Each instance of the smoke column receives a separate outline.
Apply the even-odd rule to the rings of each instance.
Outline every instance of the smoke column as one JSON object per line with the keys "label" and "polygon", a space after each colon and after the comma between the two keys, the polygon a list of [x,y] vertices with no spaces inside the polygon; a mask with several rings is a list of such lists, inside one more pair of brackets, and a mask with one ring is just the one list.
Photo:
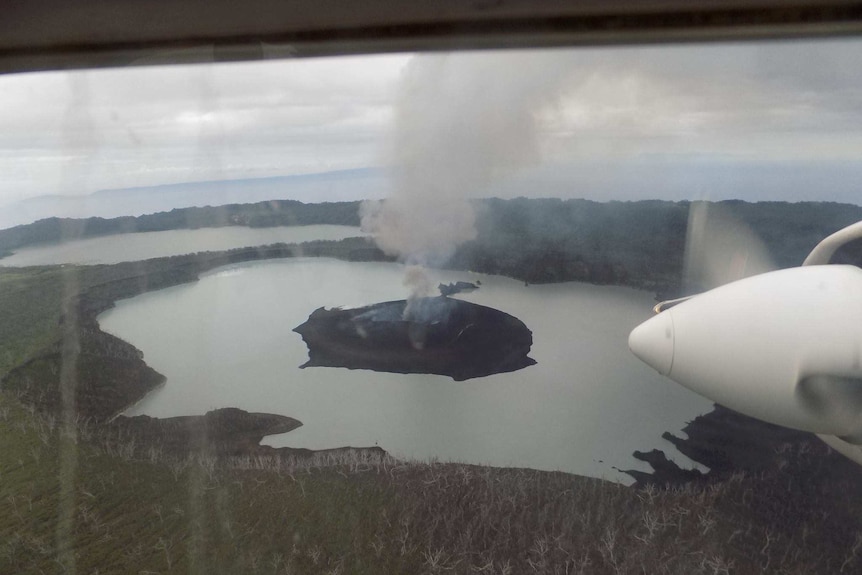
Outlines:
{"label": "smoke column", "polygon": [[538,112],[555,102],[571,55],[557,52],[480,53],[419,55],[413,58],[404,71],[398,104],[392,150],[394,189],[392,196],[383,202],[365,202],[361,208],[362,228],[372,234],[383,251],[416,268],[411,270],[405,282],[413,291],[411,297],[422,297],[429,282],[419,277],[422,266],[444,266],[459,245],[476,237],[475,214],[469,199],[481,197],[492,180],[538,160]]}

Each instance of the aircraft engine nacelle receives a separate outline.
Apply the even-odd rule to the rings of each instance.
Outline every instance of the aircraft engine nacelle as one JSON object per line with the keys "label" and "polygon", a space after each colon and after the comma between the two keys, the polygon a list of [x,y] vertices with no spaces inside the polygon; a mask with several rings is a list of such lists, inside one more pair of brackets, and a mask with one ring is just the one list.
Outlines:
{"label": "aircraft engine nacelle", "polygon": [[842,265],[814,265],[767,273],[737,281],[696,296],[660,313],[637,327],[629,336],[629,347],[635,355],[664,375],[700,394],[742,413],[779,425],[838,437],[852,444],[862,444],[862,268]]}

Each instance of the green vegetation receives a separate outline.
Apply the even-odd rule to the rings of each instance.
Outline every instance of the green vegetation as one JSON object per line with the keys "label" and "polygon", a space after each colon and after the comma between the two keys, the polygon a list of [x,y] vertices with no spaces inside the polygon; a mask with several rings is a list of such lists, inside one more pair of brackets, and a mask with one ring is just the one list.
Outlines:
{"label": "green vegetation", "polygon": [[[537,199],[520,198],[512,200],[490,199],[476,203],[478,238],[460,247],[449,265],[457,269],[465,269],[517,278],[532,283],[544,283],[564,281],[585,281],[601,284],[623,284],[661,292],[675,292],[686,287],[681,285],[690,202],[645,201],[600,203],[583,200]],[[717,204],[720,209],[747,226],[762,240],[777,267],[798,266],[817,243],[829,234],[862,219],[862,207],[848,204],[725,201]],[[700,286],[690,286],[700,292]]]}
{"label": "green vegetation", "polygon": [[0,394],[0,573],[295,573],[299,574],[468,573],[606,574],[857,573],[862,565],[861,483],[857,474],[838,481],[830,470],[837,461],[813,441],[781,449],[769,470],[750,475],[742,471],[708,482],[664,490],[651,486],[637,489],[568,474],[450,464],[398,462],[386,456],[366,457],[351,453],[294,460],[243,456],[218,460],[200,452],[181,458],[165,456],[157,446],[118,441],[83,421],[73,426],[25,408],[7,394]]}
{"label": "green vegetation", "polygon": [[[601,203],[585,200],[533,199],[520,198],[511,200],[491,199],[475,201],[478,238],[459,247],[447,267],[508,276],[532,283],[571,281],[628,285],[661,292],[663,296],[683,291],[700,291],[703,286],[682,286],[682,276],[686,237],[691,202],[646,201]],[[358,202],[311,204],[285,200],[250,204],[180,209],[139,217],[70,219],[52,218],[0,231],[0,254],[29,245],[121,233],[228,226],[268,227],[290,225],[327,224],[359,225]],[[748,227],[764,244],[777,267],[797,266],[822,238],[862,218],[862,206],[822,202],[799,203],[726,201],[715,204],[724,212]]]}
{"label": "green vegetation", "polygon": [[373,517],[364,512],[382,507],[383,489],[372,481],[355,481],[342,471],[315,472],[292,470],[293,475],[217,468],[215,460],[202,455],[182,460],[164,460],[156,449],[136,449],[132,443],[109,443],[98,437],[98,431],[85,425],[65,426],[52,418],[31,414],[5,396],[0,396],[0,565],[0,573],[78,572],[83,573],[254,573],[281,573],[289,563],[299,573],[329,573],[355,544],[367,548],[342,572],[373,573],[371,541],[377,531],[369,531],[363,540],[363,524]]}
{"label": "green vegetation", "polygon": [[[862,472],[808,434],[760,444],[755,462],[731,461],[683,485],[666,488],[648,484],[634,488],[569,474],[427,462],[402,462],[376,452],[352,450],[297,456],[259,452],[229,455],[205,449],[183,452],[165,443],[117,432],[128,427],[105,425],[104,420],[158,382],[133,347],[100,331],[94,317],[118,299],[196,279],[202,272],[233,262],[300,255],[323,255],[355,260],[383,259],[382,254],[360,239],[206,253],[106,266],[72,266],[0,270],[0,536],[0,573],[314,573],[661,574],[859,573],[862,566]],[[456,255],[456,265],[540,281],[572,278],[577,253],[595,282],[597,266],[609,264],[615,282],[677,281],[688,206],[656,202],[653,206],[513,201],[490,201],[480,219],[480,237]],[[829,204],[763,206],[771,215],[760,220],[746,204],[733,207],[771,247],[789,245],[788,251],[772,253],[783,264],[858,213]],[[692,454],[708,449],[716,459],[734,439],[717,426],[709,429],[709,443],[691,446]],[[527,257],[558,243],[560,252],[529,268]],[[790,232],[769,234],[775,218],[789,218]],[[762,428],[752,420],[746,434],[755,438]],[[507,232],[496,240],[489,232],[493,227]],[[798,242],[781,242],[794,233]]]}
{"label": "green vegetation", "polygon": [[26,270],[0,268],[0,309],[2,313],[0,324],[0,379],[10,370],[18,365],[38,351],[47,347],[60,337],[59,323],[62,312],[62,304],[67,277],[64,270],[56,268],[30,268]]}
{"label": "green vegetation", "polygon": [[25,246],[124,233],[232,226],[265,227],[324,224],[359,226],[358,202],[341,202],[309,204],[291,200],[274,200],[249,204],[232,204],[215,207],[178,208],[171,211],[133,217],[102,218],[94,217],[81,219],[65,218],[47,218],[33,223],[0,230],[0,256]]}
{"label": "green vegetation", "polygon": [[120,412],[162,382],[165,378],[144,364],[140,351],[127,343],[101,331],[96,320],[98,314],[113,306],[115,301],[142,293],[196,280],[199,274],[227,264],[254,260],[303,256],[329,256],[353,261],[383,259],[383,254],[360,237],[338,241],[317,241],[294,245],[284,244],[186,255],[109,265],[38,268],[0,268],[0,286],[6,287],[0,296],[0,315],[8,319],[0,330],[1,389],[15,391],[24,401],[51,413],[72,404],[81,416],[105,420]]}

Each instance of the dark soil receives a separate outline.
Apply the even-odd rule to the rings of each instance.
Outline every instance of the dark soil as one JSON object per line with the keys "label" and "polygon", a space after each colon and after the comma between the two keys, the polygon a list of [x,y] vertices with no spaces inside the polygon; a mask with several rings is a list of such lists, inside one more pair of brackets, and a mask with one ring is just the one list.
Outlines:
{"label": "dark soil", "polygon": [[409,303],[403,299],[349,310],[321,308],[313,312],[307,321],[294,329],[309,347],[309,361],[301,367],[323,366],[400,373],[420,373],[444,375],[459,381],[498,373],[515,371],[536,363],[528,356],[532,343],[532,332],[517,318],[495,309],[441,296],[433,298],[421,298]]}

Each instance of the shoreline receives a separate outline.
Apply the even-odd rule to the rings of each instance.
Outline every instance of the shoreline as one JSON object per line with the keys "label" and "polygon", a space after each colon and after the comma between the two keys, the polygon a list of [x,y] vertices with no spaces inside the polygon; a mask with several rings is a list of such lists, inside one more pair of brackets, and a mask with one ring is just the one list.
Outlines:
{"label": "shoreline", "polygon": [[[76,340],[81,346],[75,357],[86,370],[79,375],[76,403],[80,414],[105,426],[118,426],[135,430],[141,441],[158,443],[160,427],[177,425],[169,420],[183,421],[189,429],[206,428],[209,415],[157,419],[146,416],[124,416],[124,412],[165,383],[165,378],[146,364],[142,352],[130,344],[100,329],[97,316],[114,306],[116,301],[165,288],[197,281],[202,275],[231,264],[245,264],[256,261],[300,257],[329,257],[349,261],[392,261],[362,238],[352,238],[347,240],[284,244],[186,255],[109,265],[77,266],[68,270],[80,276],[81,289],[68,300],[61,322],[61,339],[11,370],[3,379],[4,386],[33,374],[39,389],[18,388],[20,398],[44,411],[56,413],[59,403],[59,377],[45,383],[47,373],[59,374],[63,359],[63,338]],[[618,470],[634,478],[634,486],[669,485],[719,480],[735,470],[757,469],[750,458],[756,452],[763,462],[775,460],[768,455],[785,443],[819,442],[813,435],[778,428],[717,407],[713,411],[696,418],[683,429],[689,439],[682,439],[666,432],[662,436],[688,458],[709,468],[708,473],[683,469],[667,459],[663,451],[635,452],[634,457],[651,465],[654,471]],[[290,431],[274,431],[266,426],[264,414],[250,414],[251,419],[260,418],[259,437],[253,445],[240,427],[235,426],[237,436],[232,443],[219,436],[222,447],[215,446],[216,451],[237,453],[236,447],[242,445],[249,455],[304,456],[347,449],[372,450],[376,454],[386,453],[379,447],[357,448],[346,447],[315,451],[298,448],[276,448],[259,444],[264,436]],[[136,419],[147,423],[128,424],[129,420]],[[230,418],[221,424],[232,427]],[[642,289],[635,286],[618,286],[629,289]]]}
{"label": "shoreline", "polygon": [[704,472],[694,469],[685,469],[668,459],[664,451],[657,449],[646,452],[635,451],[633,455],[636,459],[648,463],[653,469],[652,473],[636,470],[619,470],[635,479],[634,487],[677,487],[688,484],[708,484],[726,481],[741,473],[752,475],[783,469],[787,464],[789,453],[799,452],[819,455],[822,459],[821,464],[837,473],[857,475],[861,472],[857,465],[828,446],[812,433],[782,427],[752,418],[715,403],[713,410],[694,419],[682,429],[687,439],[665,431],[661,437],[669,442],[681,453],[693,461],[707,467],[708,471]]}
{"label": "shoreline", "polygon": [[[149,376],[140,381],[124,377],[94,386],[103,389],[119,390],[109,402],[94,402],[93,394],[85,392],[77,403],[83,415],[109,426],[127,426],[127,420],[142,416],[127,416],[122,414],[165,383],[165,378],[146,364],[142,352],[127,342],[101,330],[97,319],[100,314],[114,307],[116,301],[197,281],[206,274],[217,273],[218,269],[232,265],[251,265],[255,262],[300,257],[329,257],[346,261],[392,261],[364,238],[351,238],[346,240],[308,242],[301,244],[282,244],[161,258],[116,264],[76,267],[81,274],[93,273],[100,278],[73,295],[68,314],[77,318],[77,331],[96,334],[96,345],[82,347],[81,356],[91,359],[95,366],[87,370],[90,374],[102,371],[98,368],[116,361],[117,349],[124,349],[126,373]],[[247,453],[272,455],[309,456],[315,453],[355,448],[331,448],[324,450],[311,450],[300,448],[276,448],[259,444],[261,439],[276,432],[262,433],[254,446],[244,441]],[[158,430],[162,423],[175,418],[148,418],[149,423],[134,427],[142,442],[154,442],[160,435]],[[46,360],[43,353],[12,370],[4,379],[14,379],[20,369],[27,370],[29,362]],[[45,405],[44,397],[31,397],[30,401],[49,411],[56,410],[56,402]],[[187,420],[191,427],[206,426],[206,414],[199,421]],[[56,374],[60,371],[61,357],[55,354],[52,364]],[[642,287],[631,285],[620,285],[612,287],[644,291]],[[377,453],[384,452],[380,447],[374,447],[369,449]],[[448,267],[449,271],[464,271]],[[78,338],[86,343],[87,338]],[[147,425],[153,429],[144,430]]]}
{"label": "shoreline", "polygon": [[[284,457],[311,457],[318,453],[363,452],[378,456],[386,453],[379,447],[339,447],[318,451],[296,448],[276,448],[259,444],[264,436],[289,432],[302,424],[298,420],[275,414],[251,413],[231,407],[211,411],[204,415],[163,418],[122,415],[127,410],[166,383],[166,378],[146,364],[142,352],[127,342],[101,330],[97,317],[114,306],[116,301],[159,290],[197,281],[202,274],[227,265],[261,260],[325,256],[350,261],[386,261],[386,256],[363,238],[350,238],[343,240],[325,240],[293,244],[280,244],[215,252],[207,252],[106,265],[63,267],[81,288],[66,298],[54,342],[8,371],[2,378],[3,388],[12,391],[22,403],[32,405],[41,412],[57,416],[69,400],[62,388],[73,385],[76,416],[91,421],[106,435],[124,435],[134,440],[178,454],[204,451],[219,455],[262,455]],[[63,364],[75,365],[75,374],[61,376]]]}

